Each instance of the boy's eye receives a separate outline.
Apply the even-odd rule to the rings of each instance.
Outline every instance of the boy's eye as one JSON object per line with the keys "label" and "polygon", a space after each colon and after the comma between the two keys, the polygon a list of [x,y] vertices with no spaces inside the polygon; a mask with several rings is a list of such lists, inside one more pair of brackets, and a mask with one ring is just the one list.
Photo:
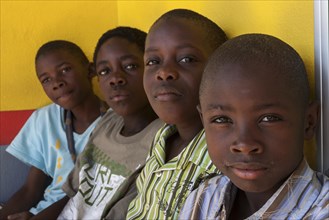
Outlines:
{"label": "boy's eye", "polygon": [[181,59],[180,58],[179,62],[184,63],[190,63],[194,61],[195,61],[195,59],[191,57],[185,57]]}
{"label": "boy's eye", "polygon": [[273,115],[267,115],[261,118],[262,123],[263,122],[272,122],[281,121],[281,118],[277,116]]}
{"label": "boy's eye", "polygon": [[159,61],[154,59],[149,59],[151,60],[147,60],[145,65],[147,66],[151,66],[154,65],[159,64]]}
{"label": "boy's eye", "polygon": [[137,65],[135,64],[128,64],[130,65],[126,65],[124,68],[127,70],[133,70],[137,69]]}
{"label": "boy's eye", "polygon": [[212,120],[214,122],[212,123],[222,124],[231,123],[231,124],[233,123],[232,119],[228,118],[230,117],[222,116],[218,116],[220,117],[217,117]]}
{"label": "boy's eye", "polygon": [[71,67],[64,67],[61,71],[63,74],[68,73],[71,69]]}
{"label": "boy's eye", "polygon": [[47,77],[45,78],[44,78],[40,80],[42,84],[48,84],[46,83],[50,82],[50,78],[48,77]]}
{"label": "boy's eye", "polygon": [[97,73],[99,76],[103,76],[108,74],[112,71],[108,68],[104,68],[106,69],[103,69],[97,72]]}

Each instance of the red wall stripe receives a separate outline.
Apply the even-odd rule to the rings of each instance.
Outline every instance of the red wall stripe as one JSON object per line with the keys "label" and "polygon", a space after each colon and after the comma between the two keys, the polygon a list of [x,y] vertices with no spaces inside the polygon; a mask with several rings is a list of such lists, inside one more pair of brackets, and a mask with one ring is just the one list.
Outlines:
{"label": "red wall stripe", "polygon": [[32,113],[35,110],[22,110],[20,111],[1,111],[0,114],[0,145],[7,145],[11,143],[11,142],[18,133],[26,121]]}

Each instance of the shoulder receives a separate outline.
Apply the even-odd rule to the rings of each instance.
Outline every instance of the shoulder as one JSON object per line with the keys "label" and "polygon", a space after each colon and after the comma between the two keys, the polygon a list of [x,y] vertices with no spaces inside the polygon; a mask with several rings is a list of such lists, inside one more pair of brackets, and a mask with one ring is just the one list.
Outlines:
{"label": "shoulder", "polygon": [[180,213],[180,218],[183,219],[192,218],[194,219],[214,217],[218,207],[223,200],[226,186],[229,185],[230,182],[228,178],[220,174],[214,176],[210,176],[193,191],[191,193],[188,197]]}
{"label": "shoulder", "polygon": [[315,200],[312,205],[311,209],[308,211],[306,217],[305,215],[305,220],[306,218],[313,219],[329,219],[329,202],[328,204],[329,198],[329,178],[325,175],[324,174],[319,172],[315,172],[315,176],[317,181],[313,181],[313,184],[316,189],[314,190],[315,194],[315,195],[311,195],[309,194],[308,200],[312,202],[312,198],[316,195],[317,196]]}
{"label": "shoulder", "polygon": [[40,114],[44,113],[53,112],[57,112],[61,111],[61,107],[58,105],[53,103],[48,105],[47,105],[37,109],[35,112]]}
{"label": "shoulder", "polygon": [[123,125],[123,118],[117,114],[111,109],[108,109],[106,113],[101,117],[95,128],[93,132],[94,133],[99,130],[106,130],[110,128],[110,127],[114,127]]}
{"label": "shoulder", "polygon": [[149,129],[158,131],[160,128],[164,127],[165,123],[160,119],[158,118],[156,119],[150,123],[148,127],[149,127]]}
{"label": "shoulder", "polygon": [[327,206],[329,206],[329,202],[328,204],[329,198],[329,179],[325,174],[318,172],[316,172],[314,171],[318,184],[317,184],[319,188],[318,188],[319,190],[318,203],[322,204],[323,203],[327,203]]}
{"label": "shoulder", "polygon": [[197,189],[199,190],[197,191],[202,191],[212,194],[217,191],[221,189],[230,182],[229,178],[225,176],[222,173],[218,174],[215,173],[211,174],[206,177],[205,178]]}
{"label": "shoulder", "polygon": [[205,178],[199,186],[191,193],[191,197],[195,197],[195,200],[200,201],[201,199],[203,200],[206,198],[210,198],[212,197],[223,189],[225,185],[229,183],[230,182],[228,178],[225,176],[221,174],[212,174]]}
{"label": "shoulder", "polygon": [[40,108],[34,111],[31,117],[38,118],[60,118],[64,111],[59,105],[53,103]]}
{"label": "shoulder", "polygon": [[30,129],[37,129],[45,126],[47,127],[50,123],[51,125],[56,124],[61,121],[61,117],[63,110],[61,110],[59,106],[55,104],[51,104],[46,106],[36,109],[27,120],[21,130],[22,131],[27,129],[30,133]]}
{"label": "shoulder", "polygon": [[153,121],[140,132],[141,133],[147,134],[145,135],[144,135],[147,139],[151,139],[150,138],[153,140],[158,132],[164,127],[164,122],[159,119],[156,119]]}

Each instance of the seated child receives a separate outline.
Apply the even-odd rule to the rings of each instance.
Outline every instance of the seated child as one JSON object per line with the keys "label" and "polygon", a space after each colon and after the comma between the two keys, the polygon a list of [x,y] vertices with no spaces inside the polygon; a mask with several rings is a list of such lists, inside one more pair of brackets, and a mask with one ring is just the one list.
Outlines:
{"label": "seated child", "polygon": [[198,103],[198,89],[204,68],[210,54],[227,39],[222,29],[209,19],[193,11],[182,9],[175,9],[164,14],[152,25],[146,40],[144,59],[145,66],[144,79],[144,87],[149,100],[153,108],[158,115],[166,124],[156,135],[145,166],[138,177],[136,182],[138,193],[137,197],[130,203],[127,216],[128,219],[169,219],[176,218],[179,211],[187,196],[199,183],[200,179],[209,174],[217,171],[210,159],[206,148],[202,124],[196,107]]}
{"label": "seated child", "polygon": [[329,179],[322,174],[311,170],[306,161],[303,154],[303,141],[313,138],[318,116],[318,103],[309,101],[309,89],[306,71],[302,59],[294,49],[284,42],[272,36],[261,34],[247,34],[235,38],[225,43],[215,51],[206,67],[200,89],[200,109],[210,156],[215,165],[222,173],[205,181],[194,191],[189,196],[180,214],[180,219],[329,219]]}
{"label": "seated child", "polygon": [[95,49],[94,56],[94,61],[96,72],[98,76],[101,91],[107,103],[113,110],[106,113],[100,121],[92,133],[83,152],[78,157],[76,165],[63,186],[63,189],[66,193],[71,198],[60,215],[58,219],[100,219],[105,206],[115,192],[126,177],[130,174],[139,166],[143,165],[151,145],[156,132],[163,126],[163,123],[154,112],[146,96],[143,85],[143,73],[144,69],[143,58],[145,43],[146,33],[137,29],[128,27],[118,27],[104,33],[99,40]]}
{"label": "seated child", "polygon": [[80,153],[83,149],[91,132],[95,126],[100,117],[102,104],[99,98],[94,94],[91,81],[93,74],[90,63],[81,49],[73,43],[62,40],[55,40],[47,43],[40,47],[36,55],[35,61],[37,76],[46,94],[54,103],[39,109],[34,112],[25,124],[19,133],[7,149],[8,152],[31,166],[26,182],[11,198],[5,205],[0,212],[0,218],[5,219],[9,218],[13,219],[17,217],[28,218],[38,213],[53,203],[62,198],[65,194],[61,188],[67,176],[74,165],[75,155]]}

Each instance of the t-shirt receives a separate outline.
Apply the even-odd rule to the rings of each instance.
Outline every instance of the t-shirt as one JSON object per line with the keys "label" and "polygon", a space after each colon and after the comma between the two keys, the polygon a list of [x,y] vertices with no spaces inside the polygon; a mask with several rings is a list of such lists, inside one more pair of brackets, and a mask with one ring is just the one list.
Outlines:
{"label": "t-shirt", "polygon": [[155,135],[158,130],[163,124],[158,118],[152,122],[140,132],[132,136],[124,137],[120,133],[124,125],[122,118],[112,111],[108,111],[104,116],[93,132],[84,151],[79,156],[76,164],[65,184],[63,185],[63,189],[67,194],[71,198],[60,215],[58,219],[99,219],[106,204],[111,198],[117,189],[124,180],[128,176],[139,166],[144,164],[146,157]]}
{"label": "t-shirt", "polygon": [[200,131],[186,147],[176,157],[165,163],[166,153],[165,155],[166,140],[177,132],[175,125],[167,125],[160,129],[155,138],[154,144],[151,150],[144,168],[138,177],[136,183],[138,193],[135,199],[130,203],[127,216],[127,219],[176,219],[181,208],[190,192],[197,187],[201,180],[210,174],[219,172],[210,159],[207,149],[204,131]]}
{"label": "t-shirt", "polygon": [[[329,179],[324,174],[312,171],[304,159],[299,166],[285,182],[259,210],[247,218],[248,220],[267,219],[329,219]],[[194,191],[188,197],[184,206],[180,213],[180,219],[228,219],[232,205],[234,202],[236,194],[238,190],[236,186],[231,182],[229,178],[223,175],[219,175],[206,181],[202,184]]]}
{"label": "t-shirt", "polygon": [[[44,193],[44,198],[34,207],[29,211],[35,215],[53,203],[64,197],[65,195],[61,188],[68,174],[74,166],[68,147],[65,131],[64,114],[64,109],[55,104],[51,104],[33,112],[32,114],[13,141],[6,150],[11,154],[22,161],[41,170],[53,179],[49,186],[46,189]],[[83,149],[93,128],[94,128],[100,117],[99,117],[81,134],[73,133],[76,153],[79,154]]]}

